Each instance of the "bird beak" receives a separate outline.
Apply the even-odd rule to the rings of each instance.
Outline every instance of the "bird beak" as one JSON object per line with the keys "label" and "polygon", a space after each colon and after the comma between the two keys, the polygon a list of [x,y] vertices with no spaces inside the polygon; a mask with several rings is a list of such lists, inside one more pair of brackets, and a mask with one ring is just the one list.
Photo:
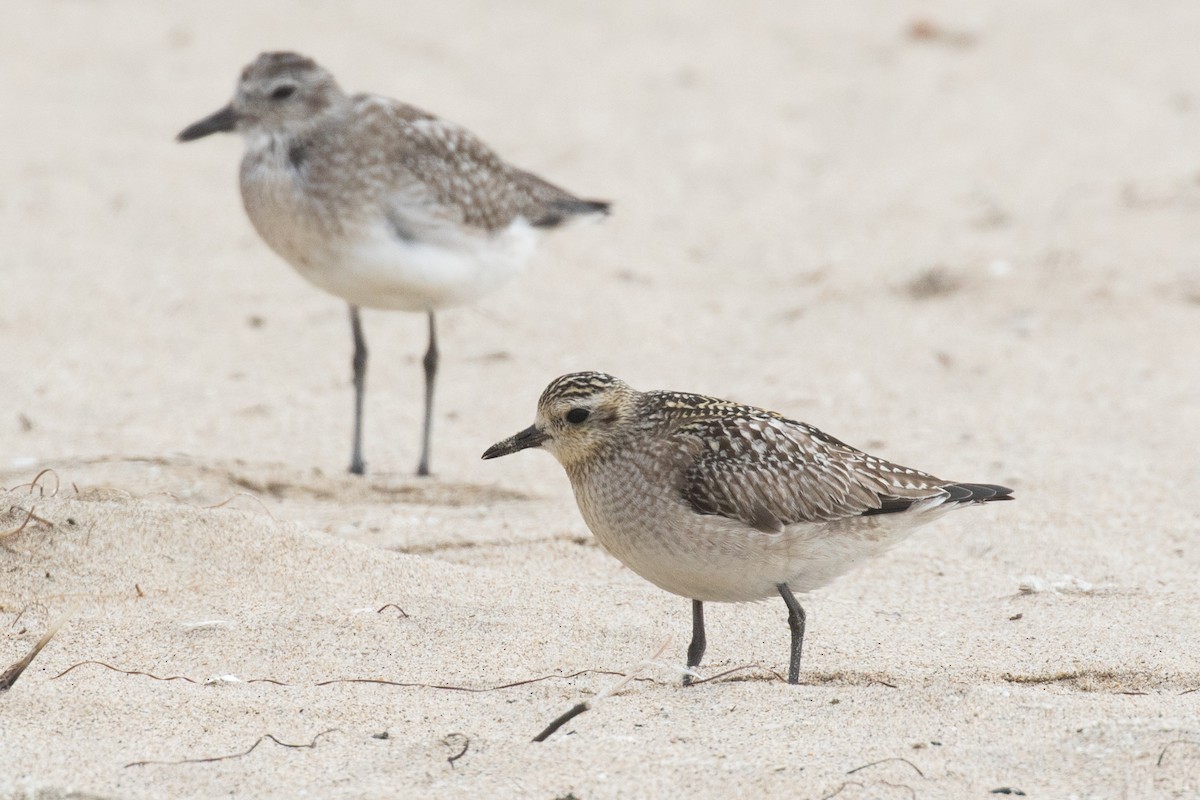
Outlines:
{"label": "bird beak", "polygon": [[483,453],[482,458],[486,460],[508,455],[525,449],[538,447],[551,437],[539,429],[535,424],[516,434],[491,446]]}
{"label": "bird beak", "polygon": [[230,104],[223,108],[207,117],[192,124],[178,134],[177,139],[181,142],[186,142],[198,139],[214,133],[234,131],[239,117]]}

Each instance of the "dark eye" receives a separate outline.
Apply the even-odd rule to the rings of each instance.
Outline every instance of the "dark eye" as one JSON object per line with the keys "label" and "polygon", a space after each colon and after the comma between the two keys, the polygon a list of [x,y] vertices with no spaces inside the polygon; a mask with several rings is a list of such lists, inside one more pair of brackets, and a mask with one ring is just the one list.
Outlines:
{"label": "dark eye", "polygon": [[583,422],[589,417],[590,413],[588,409],[576,407],[572,409],[566,414],[565,419],[570,423],[575,424],[579,424]]}
{"label": "dark eye", "polygon": [[283,100],[291,96],[296,91],[296,86],[288,84],[290,85],[282,85],[276,88],[270,95],[271,99],[276,100]]}

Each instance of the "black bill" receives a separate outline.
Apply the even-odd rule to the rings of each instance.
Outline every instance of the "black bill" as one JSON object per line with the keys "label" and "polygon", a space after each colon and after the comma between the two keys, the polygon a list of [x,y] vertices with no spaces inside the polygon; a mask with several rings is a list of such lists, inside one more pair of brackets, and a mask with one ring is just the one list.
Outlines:
{"label": "black bill", "polygon": [[187,142],[220,132],[229,132],[235,129],[238,117],[232,106],[228,105],[211,115],[192,124],[178,134],[177,139],[181,142]]}
{"label": "black bill", "polygon": [[491,459],[511,454],[525,449],[538,447],[550,437],[534,425],[522,431],[489,447],[482,455],[482,459]]}

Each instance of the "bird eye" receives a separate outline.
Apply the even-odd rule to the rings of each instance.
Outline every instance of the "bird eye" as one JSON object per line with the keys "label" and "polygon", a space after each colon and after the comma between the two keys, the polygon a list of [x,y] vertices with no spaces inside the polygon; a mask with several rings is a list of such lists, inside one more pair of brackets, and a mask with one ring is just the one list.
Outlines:
{"label": "bird eye", "polygon": [[278,87],[271,93],[270,97],[274,100],[283,100],[289,97],[297,90],[295,85],[286,84]]}
{"label": "bird eye", "polygon": [[579,424],[583,422],[589,417],[590,413],[588,409],[576,407],[578,408],[573,408],[566,414],[565,419],[570,423],[575,424]]}

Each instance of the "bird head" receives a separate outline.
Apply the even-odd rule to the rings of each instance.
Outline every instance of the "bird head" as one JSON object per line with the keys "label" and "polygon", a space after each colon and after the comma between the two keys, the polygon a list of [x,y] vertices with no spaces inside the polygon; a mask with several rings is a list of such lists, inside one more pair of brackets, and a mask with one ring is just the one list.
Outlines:
{"label": "bird head", "polygon": [[332,75],[310,58],[292,52],[268,52],[260,55],[243,70],[233,99],[227,106],[187,127],[178,136],[179,141],[186,142],[220,132],[237,132],[247,135],[301,129],[327,110],[336,106],[346,99]]}
{"label": "bird head", "polygon": [[580,372],[562,376],[550,383],[539,400],[534,425],[488,448],[482,457],[489,459],[536,447],[548,450],[568,471],[581,466],[619,444],[621,425],[633,416],[637,392],[624,382],[607,374],[595,372]]}

